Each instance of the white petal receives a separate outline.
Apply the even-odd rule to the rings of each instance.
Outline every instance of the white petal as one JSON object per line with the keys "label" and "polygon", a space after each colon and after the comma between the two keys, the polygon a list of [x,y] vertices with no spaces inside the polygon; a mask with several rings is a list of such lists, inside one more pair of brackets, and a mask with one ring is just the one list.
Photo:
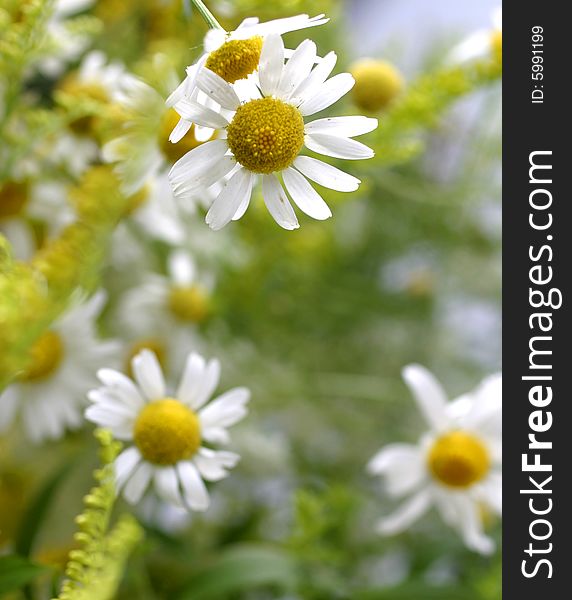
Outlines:
{"label": "white petal", "polygon": [[215,163],[201,173],[193,177],[181,182],[172,184],[173,192],[176,198],[183,198],[187,197],[194,198],[197,194],[201,194],[212,185],[223,180],[232,169],[234,169],[237,163],[233,156],[223,156]]}
{"label": "white petal", "polygon": [[224,129],[228,124],[228,120],[220,113],[187,99],[182,99],[175,107],[177,113],[183,118],[197,124],[215,129]]}
{"label": "white petal", "polygon": [[168,140],[172,143],[176,143],[180,141],[184,137],[191,127],[192,123],[188,121],[181,118],[171,133]]}
{"label": "white petal", "polygon": [[465,495],[456,495],[455,502],[458,522],[464,541],[468,548],[485,555],[489,555],[494,552],[495,546],[494,541],[484,534],[477,504],[472,499]]}
{"label": "white petal", "polygon": [[97,372],[97,376],[103,384],[117,395],[122,397],[126,404],[130,405],[137,409],[143,407],[144,401],[139,391],[131,379],[119,372],[111,369],[101,369]]}
{"label": "white petal", "polygon": [[362,135],[370,132],[377,128],[378,124],[378,120],[374,118],[370,118],[362,116],[346,116],[344,117],[330,117],[316,120],[306,124],[305,129],[306,133],[320,133],[345,137],[352,137]]}
{"label": "white petal", "polygon": [[177,398],[182,402],[192,407],[196,401],[197,393],[200,387],[204,374],[206,364],[203,357],[196,353],[191,353],[187,358],[184,372],[179,386],[177,392]]}
{"label": "white petal", "polygon": [[190,508],[197,511],[203,511],[207,510],[210,503],[208,492],[205,485],[198,472],[196,467],[189,461],[177,463],[176,467],[183,490],[184,494],[184,499]]}
{"label": "white petal", "polygon": [[331,135],[319,134],[307,134],[305,137],[305,143],[306,147],[315,152],[336,158],[355,160],[368,159],[374,157],[374,152],[367,146],[355,140]]}
{"label": "white petal", "polygon": [[193,410],[197,410],[203,406],[211,397],[219,382],[220,374],[220,363],[217,359],[213,359],[208,362],[203,376],[200,381],[196,392],[195,399],[191,407]]}
{"label": "white petal", "polygon": [[213,135],[215,130],[212,128],[199,125],[195,125],[194,135],[196,140],[200,142],[205,142],[209,140]]}
{"label": "white petal", "polygon": [[231,85],[230,85],[218,75],[209,69],[202,68],[196,79],[196,84],[198,88],[224,108],[231,110],[236,110],[240,104],[240,100]]}
{"label": "white petal", "polygon": [[253,175],[247,169],[241,168],[236,172],[226,184],[222,191],[213,203],[206,216],[206,223],[214,230],[219,230],[231,221],[233,216],[244,201],[251,196],[253,181]]}
{"label": "white petal", "polygon": [[377,530],[384,535],[393,535],[406,529],[426,512],[429,508],[431,504],[431,497],[428,490],[422,490],[403,503],[392,515],[381,520],[378,524]]}
{"label": "white petal", "polygon": [[221,444],[225,445],[230,443],[230,437],[228,433],[225,428],[221,427],[211,427],[205,428],[203,427],[201,431],[203,440],[209,443],[214,444]]}
{"label": "white petal", "polygon": [[135,504],[139,502],[150,482],[153,472],[153,468],[149,463],[142,461],[135,469],[125,485],[123,492],[124,498],[131,504]]}
{"label": "white petal", "polygon": [[351,192],[357,190],[360,184],[360,180],[324,162],[314,158],[305,156],[298,156],[294,162],[294,166],[304,175],[313,181],[327,188],[343,192]]}
{"label": "white petal", "polygon": [[272,33],[281,35],[285,33],[316,26],[329,22],[329,18],[324,18],[324,13],[311,18],[306,14],[301,14],[290,17],[276,19],[262,23],[255,22],[255,18],[245,19],[241,25],[235,31],[231,33],[231,39],[245,39],[254,35],[266,36]]}
{"label": "white petal", "polygon": [[156,467],[154,473],[154,477],[155,487],[159,496],[167,502],[179,507],[184,506],[179,488],[179,481],[175,467],[169,466],[167,467]]}
{"label": "white petal", "polygon": [[170,181],[174,184],[181,182],[187,182],[210,168],[217,162],[224,157],[228,149],[228,145],[226,141],[217,139],[203,144],[187,153],[176,162],[171,169],[169,175]]}
{"label": "white petal", "polygon": [[278,179],[272,174],[262,176],[262,192],[265,203],[271,215],[278,224],[285,229],[290,230],[298,229],[299,225],[293,209]]}
{"label": "white petal", "polygon": [[306,116],[314,114],[321,111],[335,103],[343,96],[353,88],[355,81],[352,75],[348,73],[342,73],[333,77],[327,81],[311,96],[302,102],[298,107],[302,115]]}
{"label": "white petal", "polygon": [[284,68],[279,88],[279,93],[280,97],[287,99],[293,94],[295,90],[300,84],[310,73],[316,58],[316,44],[310,40],[304,40],[298,47],[287,62]]}
{"label": "white petal", "polygon": [[235,213],[232,218],[233,221],[236,221],[242,218],[246,212],[249,206],[251,198],[249,197],[245,197],[241,205],[240,205]]}
{"label": "white petal", "polygon": [[424,461],[418,448],[408,444],[390,444],[377,453],[368,463],[367,469],[370,474],[384,476],[387,490],[390,495],[397,496],[409,493],[415,489],[423,480],[425,476],[425,468]]}
{"label": "white petal", "polygon": [[298,207],[306,214],[315,219],[324,220],[332,216],[331,210],[325,202],[303,175],[294,169],[288,167],[283,173],[284,182],[288,192]]}
{"label": "white petal", "polygon": [[246,388],[235,388],[218,397],[199,412],[199,418],[201,423],[201,427],[206,429],[212,427],[221,427],[225,428],[234,424],[243,418],[247,413],[246,405],[250,398],[250,391]]}
{"label": "white petal", "polygon": [[148,350],[144,349],[132,359],[132,366],[137,383],[148,400],[158,400],[165,397],[165,383],[161,367],[155,354]]}
{"label": "white petal", "polygon": [[185,250],[180,249],[172,252],[168,258],[168,271],[174,283],[181,286],[186,286],[191,285],[195,278],[196,266],[189,253]]}
{"label": "white petal", "polygon": [[320,89],[333,70],[337,61],[337,56],[334,52],[330,52],[320,61],[307,78],[300,83],[293,93],[293,97],[297,98],[299,102],[310,100]]}
{"label": "white petal", "polygon": [[203,478],[208,481],[217,481],[225,478],[228,474],[227,469],[232,468],[237,464],[240,459],[239,455],[232,452],[224,451],[215,451],[205,448],[201,448],[197,454],[193,457],[193,461]]}
{"label": "white petal", "polygon": [[276,34],[270,34],[264,41],[259,63],[259,70],[260,86],[265,96],[272,96],[277,92],[281,77],[284,63],[284,45],[281,36]]}
{"label": "white petal", "polygon": [[446,413],[447,399],[445,392],[438,381],[428,370],[421,366],[413,364],[406,367],[403,371],[403,377],[415,399],[420,410],[429,426],[436,431],[440,431],[447,427],[449,423]]}
{"label": "white petal", "polygon": [[127,481],[142,458],[138,449],[134,446],[125,450],[119,454],[114,463],[116,492],[119,493],[126,481]]}
{"label": "white petal", "polygon": [[502,474],[500,471],[490,472],[488,477],[478,486],[481,488],[483,499],[487,505],[499,515],[502,515]]}

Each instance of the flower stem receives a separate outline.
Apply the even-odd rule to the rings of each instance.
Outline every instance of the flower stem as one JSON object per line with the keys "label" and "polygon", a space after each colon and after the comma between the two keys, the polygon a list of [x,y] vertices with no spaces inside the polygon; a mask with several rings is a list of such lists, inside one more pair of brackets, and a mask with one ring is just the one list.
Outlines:
{"label": "flower stem", "polygon": [[192,2],[199,12],[210,28],[225,31],[214,15],[213,15],[201,0],[191,0]]}

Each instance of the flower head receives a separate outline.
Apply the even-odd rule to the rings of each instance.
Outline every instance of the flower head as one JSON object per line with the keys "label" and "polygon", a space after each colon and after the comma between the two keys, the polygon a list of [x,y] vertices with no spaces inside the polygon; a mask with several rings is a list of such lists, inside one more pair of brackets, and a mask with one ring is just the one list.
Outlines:
{"label": "flower head", "polygon": [[350,66],[350,71],[356,82],[352,92],[353,99],[357,107],[366,111],[379,111],[387,108],[403,90],[404,84],[403,78],[395,66],[384,60],[365,58],[357,61]]}
{"label": "flower head", "polygon": [[216,358],[207,362],[197,354],[189,354],[179,388],[173,393],[168,391],[159,362],[152,352],[144,350],[133,358],[132,365],[135,381],[116,371],[105,369],[98,371],[98,377],[104,386],[87,394],[93,404],[86,411],[86,418],[100,426],[108,428],[116,438],[134,443],[119,455],[115,462],[117,490],[133,505],[139,502],[152,481],[158,495],[164,500],[176,506],[199,511],[205,511],[209,505],[209,497],[204,481],[218,481],[228,475],[228,470],[236,465],[240,457],[232,452],[211,449],[208,445],[228,443],[230,439],[226,429],[246,416],[249,391],[244,388],[235,388],[209,402],[219,380],[220,366]]}
{"label": "flower head", "polygon": [[480,29],[471,34],[452,49],[448,57],[449,62],[456,64],[461,64],[489,57],[499,60],[502,58],[502,7],[498,6],[493,12],[491,18],[493,27],[488,29]]}
{"label": "flower head", "polygon": [[459,531],[468,547],[484,554],[492,552],[495,544],[482,531],[480,509],[485,507],[500,515],[502,486],[501,463],[501,378],[498,374],[485,379],[475,391],[449,403],[439,383],[425,368],[411,364],[404,371],[404,378],[416,400],[430,428],[416,446],[400,443],[387,445],[369,461],[368,470],[371,474],[384,476],[388,493],[396,497],[411,496],[393,515],[380,520],[378,527],[380,532],[389,535],[404,530],[435,504],[447,524]]}
{"label": "flower head", "polygon": [[321,111],[334,103],[352,88],[354,81],[350,74],[343,73],[328,79],[336,63],[336,56],[333,52],[317,62],[316,45],[310,40],[303,41],[285,64],[284,46],[280,35],[271,34],[265,39],[261,55],[255,97],[242,102],[234,87],[209,69],[201,69],[196,78],[196,85],[222,108],[215,110],[185,97],[177,103],[176,109],[183,117],[216,130],[218,138],[188,153],[173,166],[170,176],[175,196],[183,198],[194,195],[198,189],[207,188],[227,177],[227,182],[208,212],[206,222],[215,230],[242,216],[248,207],[256,178],[261,177],[263,197],[269,211],[280,226],[292,230],[300,226],[279,177],[294,202],[303,212],[316,219],[322,220],[331,217],[331,210],[307,180],[340,191],[355,191],[360,184],[358,179],[319,160],[299,154],[304,148],[336,158],[361,159],[373,157],[372,149],[350,138],[372,131],[377,125],[377,120],[359,116],[327,118],[305,123],[304,118]]}
{"label": "flower head", "polygon": [[29,438],[36,443],[51,439],[58,439],[63,436],[66,429],[78,429],[82,424],[83,397],[93,382],[93,367],[101,366],[115,359],[118,353],[118,347],[116,341],[102,341],[97,339],[95,331],[95,321],[105,303],[105,295],[101,292],[96,294],[87,302],[72,309],[37,339],[30,349],[28,363],[25,369],[17,378],[0,396],[0,431],[6,431],[19,415]]}

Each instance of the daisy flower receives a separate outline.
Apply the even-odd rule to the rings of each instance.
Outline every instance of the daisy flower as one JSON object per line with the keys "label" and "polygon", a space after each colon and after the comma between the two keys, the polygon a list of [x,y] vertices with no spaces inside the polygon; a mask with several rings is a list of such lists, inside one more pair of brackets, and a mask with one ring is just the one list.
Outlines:
{"label": "daisy flower", "polygon": [[[227,32],[221,29],[210,29],[203,40],[204,52],[197,62],[186,69],[187,76],[166,101],[169,106],[174,106],[185,97],[198,102],[212,108],[212,100],[196,85],[196,78],[202,68],[206,67],[226,81],[239,87],[246,87],[245,91],[251,89],[252,79],[258,68],[264,39],[271,34],[281,35],[290,32],[326,24],[330,20],[322,14],[312,18],[305,14],[301,14],[292,17],[277,19],[262,23],[256,17],[246,18],[233,32]],[[182,117],[171,135],[171,141],[176,142],[191,128],[192,120]],[[197,138],[205,141],[212,133],[212,128],[196,125]]]}
{"label": "daisy flower", "polygon": [[470,35],[453,49],[449,54],[448,61],[454,64],[461,64],[484,58],[491,56],[500,58],[502,55],[502,7],[498,6],[492,13],[492,29],[483,29],[476,31]]}
{"label": "daisy flower", "polygon": [[189,100],[177,104],[178,113],[203,125],[215,128],[218,137],[183,156],[171,169],[170,176],[175,196],[183,199],[230,176],[221,192],[214,201],[205,219],[212,229],[219,230],[232,220],[240,219],[248,207],[256,178],[261,177],[263,198],[269,211],[279,225],[290,230],[298,228],[299,224],[279,177],[294,202],[303,212],[316,219],[322,220],[331,217],[331,210],[307,180],[340,191],[355,191],[361,183],[358,179],[317,159],[299,155],[304,146],[310,150],[336,158],[361,159],[373,157],[373,150],[350,138],[372,131],[377,125],[377,120],[360,116],[325,118],[306,123],[303,118],[321,111],[334,103],[352,88],[355,79],[346,72],[327,79],[336,64],[336,55],[332,52],[315,64],[317,47],[310,39],[301,43],[284,65],[284,45],[280,36],[272,34],[265,39],[260,58],[259,75],[259,97],[242,104],[234,88],[210,69],[202,69],[197,76],[195,84],[224,109],[226,115]]}
{"label": "daisy flower", "polygon": [[208,318],[211,306],[210,300],[215,279],[209,273],[199,272],[191,255],[184,250],[175,250],[169,256],[167,263],[167,275],[149,274],[141,284],[131,289],[124,296],[118,309],[119,324],[129,337],[139,340],[158,340],[167,359],[187,354],[190,346],[201,346],[196,327]]}
{"label": "daisy flower", "polygon": [[105,294],[99,291],[89,301],[73,308],[39,337],[30,349],[29,362],[25,370],[18,375],[15,382],[7,387],[0,395],[0,431],[5,432],[19,416],[26,433],[31,441],[37,443],[50,439],[60,439],[67,429],[71,430],[79,428],[82,424],[83,396],[93,384],[93,369],[115,360],[118,350],[117,342],[98,340],[95,330],[95,322],[105,303]]}
{"label": "daisy flower", "polygon": [[[122,190],[127,196],[137,192],[146,184],[152,181],[187,152],[201,145],[204,140],[196,137],[194,128],[189,127],[178,137],[176,145],[169,141],[170,134],[180,118],[174,109],[165,107],[164,97],[155,89],[141,80],[131,79],[119,98],[119,104],[124,107],[128,116],[124,125],[124,133],[106,143],[103,147],[102,155],[105,162],[116,163],[115,171],[122,182]],[[196,199],[202,198],[206,190],[201,190]],[[211,133],[204,139],[210,139]]]}
{"label": "daisy flower", "polygon": [[167,389],[160,365],[152,352],[145,350],[133,358],[132,366],[135,382],[115,370],[103,369],[97,373],[104,386],[87,394],[93,404],[85,411],[86,418],[99,426],[108,428],[117,439],[134,443],[117,457],[115,464],[116,489],[130,504],[138,504],[152,481],[158,497],[176,506],[203,512],[209,507],[210,500],[204,481],[217,481],[226,477],[229,469],[237,464],[240,456],[231,452],[211,449],[208,445],[229,443],[227,428],[241,420],[247,413],[246,405],[250,394],[246,388],[235,388],[209,402],[219,380],[220,366],[216,358],[207,362],[195,352],[188,356],[182,379],[175,393],[170,393]]}
{"label": "daisy flower", "polygon": [[482,532],[481,509],[485,507],[500,515],[502,502],[501,445],[501,375],[487,377],[476,390],[448,403],[443,389],[430,372],[418,365],[410,365],[404,369],[403,376],[430,428],[417,445],[399,443],[387,445],[371,459],[367,468],[370,474],[385,476],[388,493],[395,497],[410,496],[395,513],[381,520],[377,527],[380,533],[391,535],[406,529],[433,505],[438,509],[446,523],[460,532],[467,547],[483,554],[490,554],[494,549],[494,542]]}

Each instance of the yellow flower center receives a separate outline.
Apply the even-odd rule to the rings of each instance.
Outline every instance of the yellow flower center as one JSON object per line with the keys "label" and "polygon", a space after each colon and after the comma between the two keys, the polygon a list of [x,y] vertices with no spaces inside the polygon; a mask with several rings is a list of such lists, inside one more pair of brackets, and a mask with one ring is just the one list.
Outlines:
{"label": "yellow flower center", "polygon": [[134,441],[145,460],[158,465],[172,465],[180,461],[190,458],[199,448],[201,441],[200,423],[196,414],[179,401],[171,398],[165,398],[146,405],[141,411],[136,420],[134,427]]}
{"label": "yellow flower center", "polygon": [[28,199],[28,191],[29,187],[27,183],[23,182],[8,181],[0,187],[0,220],[10,218],[19,215],[27,203]]}
{"label": "yellow flower center", "polygon": [[205,66],[229,83],[233,83],[238,80],[245,79],[258,68],[263,42],[262,37],[258,36],[253,37],[245,40],[231,40],[226,42],[219,48],[211,53],[207,59]]}
{"label": "yellow flower center", "polygon": [[435,441],[429,452],[427,460],[429,469],[433,476],[440,482],[448,486],[456,488],[466,488],[481,480],[489,470],[490,464],[490,458],[487,450],[483,443],[475,436],[469,433],[461,431],[452,431],[441,436]]}
{"label": "yellow flower center", "polygon": [[491,34],[490,41],[492,52],[494,57],[500,59],[502,58],[502,30],[495,29]]}
{"label": "yellow flower center", "polygon": [[162,368],[165,369],[167,362],[167,351],[165,345],[161,340],[154,338],[148,338],[139,340],[132,344],[127,356],[124,370],[130,378],[134,377],[131,364],[133,358],[144,349],[152,351],[156,356]]}
{"label": "yellow flower center", "polygon": [[64,351],[64,345],[59,335],[52,331],[47,331],[39,337],[30,349],[29,354],[29,362],[26,370],[21,377],[24,381],[34,381],[45,378],[53,373],[58,367],[63,359]]}
{"label": "yellow flower center", "polygon": [[304,143],[304,122],[301,113],[294,107],[280,100],[272,98],[262,98],[245,103],[239,107],[232,121],[227,128],[227,139],[229,147],[238,162],[252,172],[267,174],[285,169],[290,166],[299,153]]}
{"label": "yellow flower center", "polygon": [[393,65],[386,61],[371,59],[362,59],[353,64],[350,71],[356,81],[352,90],[353,100],[358,107],[367,111],[377,111],[387,108],[401,92],[404,86],[404,82],[401,75]]}
{"label": "yellow flower center", "polygon": [[[71,95],[80,100],[96,103],[100,105],[107,105],[110,99],[108,94],[104,87],[96,83],[92,82],[87,83],[79,81],[76,76],[72,75],[64,80],[60,86],[60,90],[67,94]],[[96,132],[98,119],[96,114],[82,116],[69,122],[69,127],[76,135],[83,136],[94,136]]]}
{"label": "yellow flower center", "polygon": [[186,322],[193,322],[197,323],[205,320],[209,312],[209,298],[205,289],[199,286],[175,286],[171,288],[168,297],[168,307],[172,314],[179,319]]}
{"label": "yellow flower center", "polygon": [[162,152],[169,162],[175,162],[191,150],[201,145],[203,142],[196,140],[194,133],[194,124],[183,138],[178,143],[173,143],[169,141],[169,137],[174,128],[177,124],[180,118],[178,114],[174,109],[170,108],[164,115],[159,130],[159,145]]}

